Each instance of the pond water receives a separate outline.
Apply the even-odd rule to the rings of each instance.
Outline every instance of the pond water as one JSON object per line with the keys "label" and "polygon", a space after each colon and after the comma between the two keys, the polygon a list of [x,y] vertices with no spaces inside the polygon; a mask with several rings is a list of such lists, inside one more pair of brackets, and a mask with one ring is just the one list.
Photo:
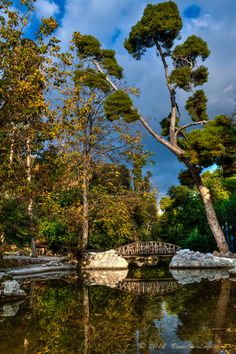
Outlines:
{"label": "pond water", "polygon": [[26,300],[22,302],[0,305],[0,354],[43,354],[48,353],[52,354],[97,353],[105,354],[132,353],[140,354],[155,353],[236,353],[236,282],[227,279],[210,282],[204,279],[199,283],[180,285],[173,279],[169,273],[163,270],[152,269],[147,271],[137,269],[130,272],[117,289],[102,285],[88,285],[89,281],[83,282],[80,276],[71,276],[64,279],[24,281],[23,287],[29,295]]}

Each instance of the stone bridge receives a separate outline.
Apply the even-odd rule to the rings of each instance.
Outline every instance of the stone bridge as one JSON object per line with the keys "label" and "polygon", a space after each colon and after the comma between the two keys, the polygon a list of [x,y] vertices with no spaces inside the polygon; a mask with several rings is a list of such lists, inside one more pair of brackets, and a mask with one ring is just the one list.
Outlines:
{"label": "stone bridge", "polygon": [[162,241],[149,241],[145,242],[139,241],[141,242],[133,242],[133,243],[122,246],[121,246],[116,249],[117,253],[125,258],[131,258],[137,256],[147,256],[152,255],[164,257],[174,256],[179,249],[180,251],[180,247],[173,244],[161,242]]}

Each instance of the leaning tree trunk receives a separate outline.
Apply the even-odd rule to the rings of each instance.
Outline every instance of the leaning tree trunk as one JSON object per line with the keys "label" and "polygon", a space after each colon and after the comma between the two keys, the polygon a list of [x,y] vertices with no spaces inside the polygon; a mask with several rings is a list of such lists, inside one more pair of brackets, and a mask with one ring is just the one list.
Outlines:
{"label": "leaning tree trunk", "polygon": [[196,185],[204,205],[208,223],[217,244],[218,249],[223,253],[226,254],[230,251],[229,250],[225,237],[218,220],[213,205],[209,189],[205,186],[199,173],[193,165],[185,158],[186,159],[182,159],[185,164],[188,168]]}

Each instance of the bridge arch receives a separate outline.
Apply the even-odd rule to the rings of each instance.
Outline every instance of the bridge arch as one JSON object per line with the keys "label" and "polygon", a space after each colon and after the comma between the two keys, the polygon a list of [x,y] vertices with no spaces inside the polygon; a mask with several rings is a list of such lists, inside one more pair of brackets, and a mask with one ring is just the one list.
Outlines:
{"label": "bridge arch", "polygon": [[161,241],[137,241],[139,242],[135,242],[121,246],[116,249],[117,253],[122,256],[134,256],[138,255],[143,256],[153,255],[166,256],[173,256],[181,248],[178,246],[170,243],[166,243]]}

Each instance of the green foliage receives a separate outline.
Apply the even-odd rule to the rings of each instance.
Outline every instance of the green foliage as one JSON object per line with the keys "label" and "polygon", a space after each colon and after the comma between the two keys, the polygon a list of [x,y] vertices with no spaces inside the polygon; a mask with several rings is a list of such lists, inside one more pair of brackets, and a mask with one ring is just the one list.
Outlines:
{"label": "green foliage", "polygon": [[194,86],[198,86],[204,84],[206,81],[207,83],[208,71],[204,66],[201,66],[195,70],[193,70],[188,66],[180,66],[182,67],[178,67],[172,71],[170,76],[169,79],[170,83],[174,84],[178,87],[186,91],[190,91],[193,85]]}
{"label": "green foliage", "polygon": [[[214,240],[211,234],[207,221],[204,209],[199,195],[195,187],[193,189],[193,183],[187,171],[182,171],[180,177],[181,185],[172,187],[168,190],[168,196],[162,198],[160,202],[160,206],[163,212],[158,221],[158,233],[163,241],[171,242],[179,245],[184,248],[189,248],[193,250],[198,250],[208,252],[214,250]],[[236,177],[224,178],[222,170],[218,170],[213,173],[209,172],[205,172],[202,176],[203,182],[210,190],[215,210],[216,210],[220,225],[224,225],[227,221],[230,235],[234,234],[236,230],[236,202]]]}
{"label": "green foliage", "polygon": [[86,86],[90,88],[91,89],[98,89],[104,92],[109,92],[110,90],[110,86],[106,79],[106,75],[102,73],[97,73],[95,70],[91,69],[84,70],[80,69],[82,70],[77,70],[75,71],[74,80],[75,84],[79,87],[82,86]]}
{"label": "green foliage", "polygon": [[48,240],[48,241],[53,242],[61,241],[61,236],[62,238],[66,231],[66,229],[67,227],[65,223],[58,221],[49,221],[45,220],[47,221],[42,221],[40,225],[40,231],[39,229],[40,234]]}
{"label": "green foliage", "polygon": [[164,49],[168,52],[172,46],[175,39],[178,38],[180,31],[182,27],[182,21],[176,4],[172,1],[168,1],[166,2],[153,5],[150,4],[145,8],[144,13],[140,21],[139,21],[133,26],[129,35],[129,38],[125,40],[124,46],[133,57],[138,60],[140,59],[147,49],[153,46],[158,42],[161,44]]}
{"label": "green foliage", "polygon": [[4,237],[4,242],[8,244],[15,244],[20,247],[25,246],[29,242],[30,238],[30,226],[32,226],[28,215],[25,203],[16,197],[6,197],[0,199],[0,235]]}
{"label": "green foliage", "polygon": [[109,95],[104,104],[104,110],[108,120],[113,121],[122,118],[127,122],[133,122],[139,119],[139,115],[136,109],[133,108],[133,105],[131,100],[128,94],[121,90],[119,90]]}
{"label": "green foliage", "polygon": [[42,18],[41,21],[42,22],[40,26],[40,28],[38,34],[42,36],[48,37],[49,36],[57,29],[58,25],[56,21],[53,17],[49,17],[51,18]]}
{"label": "green foliage", "polygon": [[166,119],[165,117],[164,119],[160,121],[160,125],[162,129],[161,134],[161,135],[165,137],[169,136],[169,130],[170,124],[171,112]]}
{"label": "green foliage", "polygon": [[129,199],[125,196],[113,196],[108,194],[100,187],[99,189],[95,189],[93,193],[96,197],[96,206],[95,204],[93,214],[94,214],[89,243],[92,248],[105,249],[116,247],[122,244],[128,243],[134,240],[136,235],[135,225],[132,218],[134,206],[132,204],[133,199],[129,194]]}
{"label": "green foliage", "polygon": [[69,232],[69,228],[67,224],[63,221],[59,220],[50,220],[44,219],[46,220],[42,220],[39,226],[39,237],[46,241],[47,244],[49,248],[55,251],[61,251],[65,249],[69,250],[70,249],[75,247],[77,240],[77,238],[75,234]]}
{"label": "green foliage", "polygon": [[182,66],[184,67],[180,67],[173,70],[170,76],[169,80],[171,83],[175,83],[178,87],[185,90],[185,91],[189,91],[191,87],[190,85],[191,77],[191,68],[187,66]]}
{"label": "green foliage", "polygon": [[199,37],[195,36],[196,35],[191,35],[186,39],[184,43],[181,44],[176,46],[172,53],[172,57],[177,67],[187,66],[191,67],[195,66],[197,58],[201,57],[200,58],[204,60],[209,56],[210,52],[208,48],[207,43]]}
{"label": "green foliage", "polygon": [[73,41],[76,46],[78,53],[79,58],[84,59],[82,58],[93,57],[98,57],[101,53],[100,43],[94,36],[88,35],[82,35],[78,32],[74,32],[73,37]]}
{"label": "green foliage", "polygon": [[[159,123],[162,129],[161,134],[161,135],[165,137],[169,137],[169,131],[171,119],[171,112],[166,118],[162,119]],[[176,127],[178,127],[179,121],[179,117],[176,117]]]}
{"label": "green foliage", "polygon": [[211,192],[211,196],[214,204],[216,205],[220,204],[226,200],[230,199],[230,191],[224,184],[224,182],[221,170],[217,170],[213,173],[208,171],[208,172],[203,173],[202,177],[204,184]]}
{"label": "green foliage", "polygon": [[123,68],[120,66],[118,64],[115,57],[115,51],[112,50],[102,49],[100,43],[94,36],[88,35],[82,35],[78,32],[75,32],[73,36],[73,42],[76,47],[78,56],[81,60],[90,58],[94,59],[102,65],[103,69],[105,69],[108,75],[114,76],[118,79],[122,79]]}
{"label": "green foliage", "polygon": [[190,96],[186,102],[185,108],[188,112],[194,122],[197,122],[203,120],[207,120],[208,118],[206,110],[207,99],[203,90],[197,90],[191,97]]}
{"label": "green foliage", "polygon": [[183,141],[182,144],[186,152],[186,156],[190,159],[191,163],[204,167],[212,166],[215,163],[220,166],[224,164],[228,159],[229,165],[234,163],[234,158],[235,154],[236,144],[235,125],[233,121],[230,117],[221,115],[223,116],[217,116],[214,120],[210,121],[200,130],[193,130],[187,134],[187,140]]}
{"label": "green foliage", "polygon": [[194,186],[194,182],[192,178],[192,176],[189,170],[181,170],[179,173],[178,178],[181,185],[186,186],[190,188]]}
{"label": "green foliage", "polygon": [[119,65],[118,64],[115,57],[115,52],[112,50],[106,50],[104,49],[101,51],[102,55],[102,59],[101,61],[103,65],[104,69],[106,69],[109,76],[110,75],[115,77],[118,79],[122,79],[123,75],[123,68]]}
{"label": "green foliage", "polygon": [[191,78],[192,85],[195,87],[196,86],[200,86],[207,82],[208,78],[208,69],[205,67],[201,65],[196,69],[192,71]]}
{"label": "green foliage", "polygon": [[169,189],[168,196],[161,200],[160,205],[164,213],[160,217],[158,223],[158,233],[161,240],[179,245],[180,247],[187,248],[198,251],[207,252],[214,250],[214,239],[208,226],[205,212],[197,191],[189,188],[190,187],[179,185],[181,186],[174,186]]}

